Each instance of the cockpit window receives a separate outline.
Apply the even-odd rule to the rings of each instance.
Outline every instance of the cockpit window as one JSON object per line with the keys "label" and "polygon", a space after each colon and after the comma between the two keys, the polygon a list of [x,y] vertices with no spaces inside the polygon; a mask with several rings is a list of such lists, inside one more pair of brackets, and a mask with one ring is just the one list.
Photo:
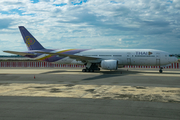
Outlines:
{"label": "cockpit window", "polygon": [[176,55],[169,55],[169,57],[174,57]]}

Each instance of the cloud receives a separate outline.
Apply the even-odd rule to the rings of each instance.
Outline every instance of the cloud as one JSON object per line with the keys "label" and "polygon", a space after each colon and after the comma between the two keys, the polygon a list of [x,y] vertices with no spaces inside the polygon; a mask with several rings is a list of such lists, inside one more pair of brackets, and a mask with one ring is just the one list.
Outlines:
{"label": "cloud", "polygon": [[[163,0],[113,0],[109,1],[101,0],[20,0],[0,0],[0,32],[2,36],[0,42],[5,43],[4,39],[12,43],[8,38],[12,38],[16,41],[18,40],[22,41],[21,46],[21,50],[26,50],[25,44],[23,48],[22,47],[24,43],[18,29],[18,26],[25,26],[45,47],[56,48],[72,48],[76,47],[81,48],[148,48],[159,49],[175,53],[179,53],[179,49],[180,43],[179,44],[180,28],[180,4],[179,0],[171,0],[167,1]],[[11,50],[13,50],[13,45],[17,47],[16,42],[10,45],[5,46]],[[175,46],[173,50],[171,46]],[[169,43],[173,43],[170,46]]]}
{"label": "cloud", "polygon": [[11,19],[0,19],[0,29],[7,29],[9,27],[13,20]]}

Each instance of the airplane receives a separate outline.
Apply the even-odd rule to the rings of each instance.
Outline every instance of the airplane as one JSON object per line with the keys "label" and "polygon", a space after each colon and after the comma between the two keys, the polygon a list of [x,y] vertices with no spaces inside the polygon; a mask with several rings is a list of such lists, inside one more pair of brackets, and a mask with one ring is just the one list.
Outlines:
{"label": "airplane", "polygon": [[162,69],[166,66],[179,60],[175,57],[177,56],[172,55],[167,52],[159,50],[153,49],[47,49],[43,47],[27,29],[23,26],[19,26],[19,29],[26,45],[27,45],[28,51],[23,52],[11,51],[2,51],[8,53],[15,54],[35,59],[36,60],[49,62],[59,64],[79,64],[84,65],[87,67],[84,69],[82,69],[82,72],[93,72],[96,70],[100,70],[100,66],[102,69],[111,70],[117,70],[118,68],[122,68],[126,65],[135,65],[156,66],[160,66],[159,72],[162,73]]}

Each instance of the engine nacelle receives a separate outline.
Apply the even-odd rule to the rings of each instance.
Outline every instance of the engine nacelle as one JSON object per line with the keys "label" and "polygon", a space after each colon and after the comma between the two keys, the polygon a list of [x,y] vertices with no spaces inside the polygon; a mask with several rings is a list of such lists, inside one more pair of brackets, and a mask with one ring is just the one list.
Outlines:
{"label": "engine nacelle", "polygon": [[102,60],[101,62],[101,66],[103,69],[112,70],[117,70],[118,66],[118,61],[116,60]]}

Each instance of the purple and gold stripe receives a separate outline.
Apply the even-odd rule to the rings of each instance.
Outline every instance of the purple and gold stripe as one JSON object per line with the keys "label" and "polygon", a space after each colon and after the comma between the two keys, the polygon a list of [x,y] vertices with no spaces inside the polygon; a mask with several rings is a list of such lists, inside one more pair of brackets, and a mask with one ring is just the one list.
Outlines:
{"label": "purple and gold stripe", "polygon": [[[56,57],[56,55],[48,55],[46,56],[45,56],[41,58],[37,59],[38,60],[43,61],[54,62],[59,60],[65,57]],[[62,53],[72,55],[82,52],[83,51],[89,50],[87,49],[67,49],[65,50],[64,50],[56,52],[57,53],[61,53],[64,54]]]}

